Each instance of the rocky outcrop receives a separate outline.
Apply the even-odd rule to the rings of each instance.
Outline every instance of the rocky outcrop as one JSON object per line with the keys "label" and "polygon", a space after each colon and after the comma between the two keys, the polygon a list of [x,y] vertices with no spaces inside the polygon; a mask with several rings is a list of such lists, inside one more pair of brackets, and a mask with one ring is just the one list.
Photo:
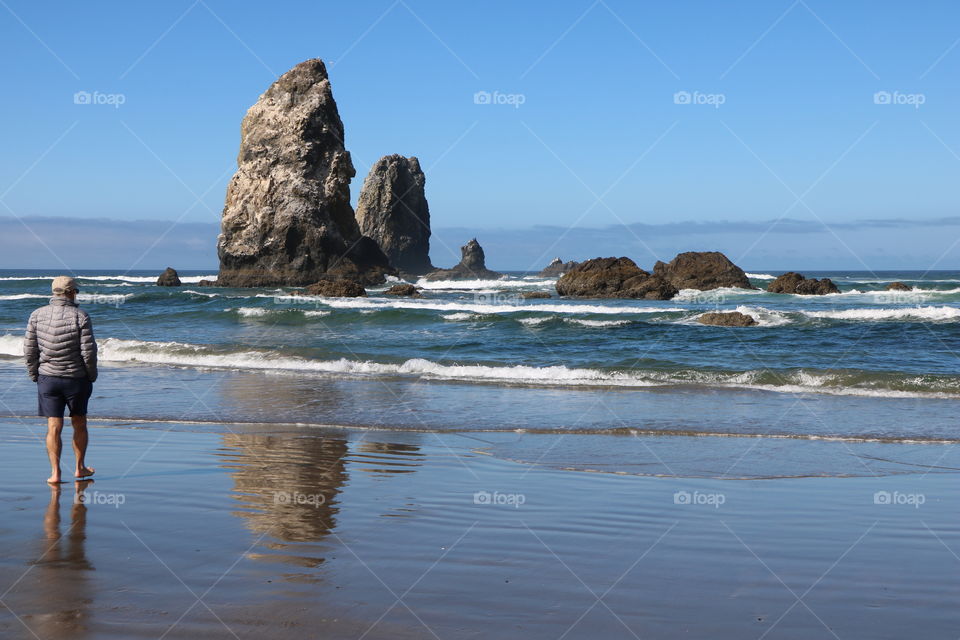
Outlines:
{"label": "rocky outcrop", "polygon": [[662,277],[678,289],[687,289],[710,290],[723,287],[732,287],[748,289],[754,289],[744,271],[737,266],[721,252],[685,252],[677,255],[670,263],[656,262],[653,269],[653,274]]}
{"label": "rocky outcrop", "polygon": [[575,261],[563,262],[558,256],[552,260],[550,264],[539,273],[539,277],[559,277],[565,273],[576,267],[579,263]]}
{"label": "rocky outcrop", "polygon": [[220,270],[219,286],[298,286],[315,282],[325,275],[344,277],[371,284],[384,282],[384,274],[396,273],[374,240],[362,238],[350,201],[350,182],[355,173],[349,152],[344,147],[344,131],[323,62],[315,58],[299,64],[275,81],[249,110],[242,121],[238,168],[228,187],[218,243]]}
{"label": "rocky outcrop", "polygon": [[474,238],[461,248],[462,259],[459,264],[451,269],[438,269],[426,274],[425,278],[429,280],[489,280],[502,278],[503,274],[487,269],[485,263],[485,254],[478,241]]}
{"label": "rocky outcrop", "polygon": [[812,278],[808,279],[801,274],[794,272],[788,272],[778,277],[768,285],[767,291],[773,293],[808,295],[823,295],[840,292],[837,286],[828,278],[818,279]]}
{"label": "rocky outcrop", "polygon": [[538,291],[534,292],[525,292],[521,294],[522,299],[548,299],[552,297],[549,293],[545,292]]}
{"label": "rocky outcrop", "polygon": [[415,286],[411,284],[396,284],[385,291],[384,294],[388,295],[404,297],[413,297],[417,298],[422,297],[421,295]]}
{"label": "rocky outcrop", "polygon": [[417,275],[425,274],[434,269],[429,259],[430,217],[428,204],[425,194],[425,176],[416,157],[408,158],[395,154],[383,157],[373,165],[363,184],[359,197],[356,215],[361,233],[373,239],[390,260],[391,264],[402,272]]}
{"label": "rocky outcrop", "polygon": [[159,286],[176,287],[182,285],[181,281],[176,270],[168,266],[161,275],[157,278],[156,285]]}
{"label": "rocky outcrop", "polygon": [[306,287],[305,292],[310,295],[329,297],[364,297],[367,295],[364,287],[352,280],[336,278],[332,278],[319,281]]}
{"label": "rocky outcrop", "polygon": [[669,300],[678,293],[678,289],[661,277],[642,270],[630,258],[598,258],[585,261],[560,277],[555,285],[558,293],[562,296],[568,296],[598,298],[629,298],[663,300]]}
{"label": "rocky outcrop", "polygon": [[912,291],[912,288],[900,281],[896,281],[887,285],[885,288],[886,291]]}
{"label": "rocky outcrop", "polygon": [[198,286],[202,287],[213,286],[217,286],[217,285],[216,281],[209,280],[205,279],[203,279],[198,282]]}
{"label": "rocky outcrop", "polygon": [[701,315],[698,320],[701,324],[728,327],[744,327],[757,325],[758,323],[752,316],[738,312],[709,312]]}

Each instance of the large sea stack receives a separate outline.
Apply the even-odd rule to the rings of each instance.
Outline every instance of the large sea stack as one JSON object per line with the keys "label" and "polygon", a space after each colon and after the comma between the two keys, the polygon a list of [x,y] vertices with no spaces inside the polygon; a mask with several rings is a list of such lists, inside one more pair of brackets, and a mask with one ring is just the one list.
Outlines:
{"label": "large sea stack", "polygon": [[425,274],[433,269],[429,256],[430,216],[428,204],[425,194],[425,176],[416,157],[408,158],[395,154],[383,157],[374,164],[364,182],[359,197],[356,216],[362,234],[375,240],[392,264],[402,272],[415,275]]}
{"label": "large sea stack", "polygon": [[375,241],[362,236],[350,203],[350,182],[355,173],[349,152],[344,147],[344,131],[323,62],[317,58],[299,64],[275,81],[248,111],[242,122],[238,169],[228,186],[218,245],[220,268],[218,286],[301,286],[326,278],[343,277],[365,284],[382,284],[385,273],[396,273]]}
{"label": "large sea stack", "polygon": [[654,266],[653,273],[662,277],[678,289],[710,290],[725,287],[732,287],[748,289],[754,289],[744,271],[733,263],[722,252],[685,252],[678,254],[669,264],[658,261]]}

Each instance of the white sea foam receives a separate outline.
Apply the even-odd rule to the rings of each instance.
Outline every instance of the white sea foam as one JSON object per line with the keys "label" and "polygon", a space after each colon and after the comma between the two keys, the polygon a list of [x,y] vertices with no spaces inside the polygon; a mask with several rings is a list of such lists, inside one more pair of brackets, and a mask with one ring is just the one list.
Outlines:
{"label": "white sea foam", "polygon": [[736,307],[735,311],[753,317],[761,327],[772,327],[785,325],[792,322],[785,312],[764,307],[758,307],[741,305]]}
{"label": "white sea foam", "polygon": [[875,321],[904,320],[949,321],[955,321],[960,318],[960,308],[944,306],[893,308],[859,308],[830,311],[799,311],[804,315],[815,318],[846,320]]}
{"label": "white sea foam", "polygon": [[422,278],[415,283],[417,287],[428,290],[472,290],[481,289],[500,290],[512,288],[520,288],[527,289],[543,287],[551,287],[556,283],[556,279],[512,279],[490,280],[452,280],[432,281]]}
{"label": "white sea foam", "polygon": [[[80,293],[77,297],[78,303],[103,304],[119,304],[133,297],[135,294],[96,294]],[[23,294],[16,294],[0,295],[0,300],[24,300],[28,299],[49,300],[52,296],[47,294],[21,293]]]}
{"label": "white sea foam", "polygon": [[627,325],[631,324],[632,320],[595,320],[571,318],[566,318],[565,322],[591,328],[602,328]]}
{"label": "white sea foam", "polygon": [[672,298],[671,302],[692,302],[702,304],[718,304],[733,296],[744,296],[759,295],[767,293],[759,290],[730,287],[724,287],[711,290],[685,289],[680,290],[677,295]]}
{"label": "white sea foam", "polygon": [[556,316],[547,316],[545,317],[523,318],[517,320],[522,324],[528,326],[538,326],[546,323],[556,319]]}
{"label": "white sea foam", "polygon": [[243,317],[263,317],[274,314],[285,313],[301,313],[307,317],[324,317],[329,316],[332,312],[325,310],[306,310],[291,308],[283,308],[271,309],[255,307],[241,307],[239,308],[229,308],[225,311],[232,311]]}
{"label": "white sea foam", "polygon": [[439,301],[435,300],[388,300],[357,298],[315,298],[317,302],[334,308],[351,309],[413,309],[449,312],[468,312],[486,314],[528,312],[577,314],[631,315],[676,312],[685,311],[681,308],[648,306],[580,304],[576,303],[558,304],[489,304]]}
{"label": "white sea foam", "polygon": [[769,274],[755,273],[750,273],[748,272],[744,274],[749,278],[754,279],[768,279],[772,280],[777,277]]}
{"label": "white sea foam", "polygon": [[441,315],[442,319],[450,321],[457,321],[474,320],[479,318],[480,316],[477,314],[462,312],[458,312],[456,313]]}
{"label": "white sea foam", "polygon": [[218,297],[218,295],[214,293],[208,292],[203,292],[188,289],[180,291],[185,294],[189,294],[212,298]]}

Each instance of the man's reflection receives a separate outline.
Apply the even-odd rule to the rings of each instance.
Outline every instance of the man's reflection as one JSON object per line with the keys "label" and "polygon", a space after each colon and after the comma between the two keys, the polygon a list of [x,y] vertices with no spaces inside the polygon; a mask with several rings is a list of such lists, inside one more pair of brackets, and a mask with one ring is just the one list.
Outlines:
{"label": "man's reflection", "polygon": [[88,480],[75,482],[75,491],[70,508],[70,525],[64,533],[61,520],[61,485],[50,485],[51,496],[43,520],[44,537],[41,541],[42,550],[33,570],[36,574],[41,614],[31,616],[29,626],[39,638],[77,638],[87,636],[92,601],[86,572],[94,569],[86,556],[85,548],[87,508],[84,501],[85,491],[94,481]]}

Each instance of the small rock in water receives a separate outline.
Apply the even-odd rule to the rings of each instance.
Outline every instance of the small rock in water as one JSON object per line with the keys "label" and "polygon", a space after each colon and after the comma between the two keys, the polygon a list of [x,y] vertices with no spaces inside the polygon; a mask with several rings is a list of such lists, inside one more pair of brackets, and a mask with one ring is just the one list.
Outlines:
{"label": "small rock in water", "polygon": [[832,293],[840,293],[839,289],[829,278],[817,279],[813,278],[809,279],[797,272],[788,272],[778,277],[768,285],[767,291],[773,293],[808,295],[824,295]]}
{"label": "small rock in water", "polygon": [[526,292],[521,294],[523,299],[547,299],[552,297],[549,293],[538,291],[533,292]]}
{"label": "small rock in water", "polygon": [[895,281],[887,285],[885,288],[886,291],[912,291],[912,288],[899,281]]}
{"label": "small rock in water", "polygon": [[167,286],[172,287],[181,286],[181,281],[176,270],[171,267],[167,267],[164,271],[158,278],[156,284],[158,286]]}
{"label": "small rock in water", "polygon": [[364,297],[367,295],[363,286],[356,282],[344,279],[332,279],[328,280],[322,280],[306,287],[306,293],[310,295],[314,295],[326,297]]}
{"label": "small rock in water", "polygon": [[555,287],[560,296],[569,296],[595,298],[618,298],[668,300],[672,298],[678,293],[677,289],[663,278],[640,269],[631,259],[625,257],[617,258],[593,258],[581,263],[558,279]]}
{"label": "small rock in water", "polygon": [[385,291],[384,294],[387,295],[411,297],[422,297],[414,285],[410,284],[396,284]]}
{"label": "small rock in water", "polygon": [[705,313],[697,319],[701,324],[718,326],[735,327],[744,327],[757,325],[758,323],[752,316],[735,311],[733,312],[711,312]]}

